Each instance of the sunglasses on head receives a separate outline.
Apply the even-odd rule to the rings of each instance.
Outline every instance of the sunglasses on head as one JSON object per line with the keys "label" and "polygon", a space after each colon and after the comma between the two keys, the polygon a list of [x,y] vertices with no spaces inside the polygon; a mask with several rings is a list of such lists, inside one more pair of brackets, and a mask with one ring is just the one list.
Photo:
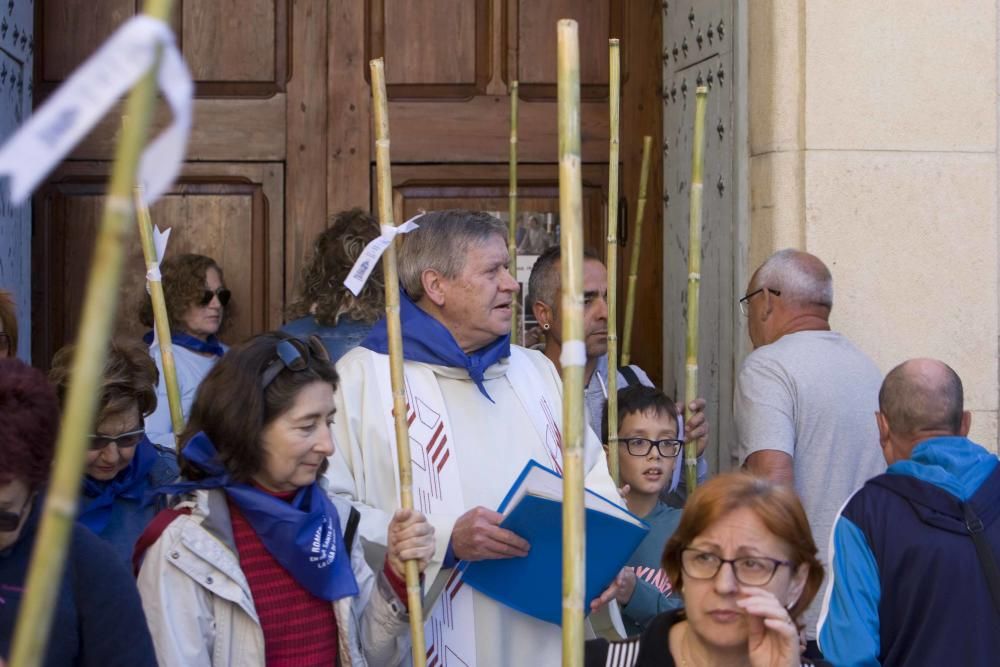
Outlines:
{"label": "sunglasses on head", "polygon": [[208,306],[215,297],[217,296],[221,305],[225,307],[231,299],[231,291],[223,287],[221,287],[214,290],[205,289],[199,303],[202,306]]}
{"label": "sunglasses on head", "polygon": [[263,373],[261,383],[262,389],[266,389],[276,378],[283,371],[287,369],[293,372],[299,372],[308,368],[308,358],[312,357],[328,363],[330,362],[329,354],[319,338],[312,334],[305,342],[295,338],[281,340],[276,346],[275,353],[277,358],[269,364]]}

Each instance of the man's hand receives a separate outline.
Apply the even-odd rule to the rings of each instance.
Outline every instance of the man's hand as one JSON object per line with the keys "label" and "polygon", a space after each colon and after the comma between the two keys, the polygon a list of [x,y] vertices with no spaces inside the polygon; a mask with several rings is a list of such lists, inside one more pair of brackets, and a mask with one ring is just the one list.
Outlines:
{"label": "man's hand", "polygon": [[455,556],[460,559],[469,561],[489,559],[499,559],[526,556],[530,548],[529,543],[511,531],[498,527],[502,519],[501,514],[479,506],[465,513],[456,521],[452,532],[451,543]]}
{"label": "man's hand", "polygon": [[590,612],[595,613],[613,600],[617,600],[623,605],[622,596],[626,602],[630,599],[636,584],[636,577],[634,569],[629,567],[625,567],[618,573],[613,581],[601,595],[590,602]]}
{"label": "man's hand", "polygon": [[423,514],[414,510],[401,510],[396,511],[388,527],[388,543],[387,556],[390,566],[398,577],[403,578],[405,574],[404,560],[418,560],[418,571],[423,572],[426,568],[435,551],[434,530]]}
{"label": "man's hand", "polygon": [[[685,441],[698,440],[698,455],[701,456],[704,452],[708,444],[709,426],[707,422],[704,410],[705,410],[706,402],[704,398],[698,398],[690,403],[690,414],[685,423],[685,428],[684,437]],[[685,414],[683,403],[677,403],[677,409],[681,414]]]}

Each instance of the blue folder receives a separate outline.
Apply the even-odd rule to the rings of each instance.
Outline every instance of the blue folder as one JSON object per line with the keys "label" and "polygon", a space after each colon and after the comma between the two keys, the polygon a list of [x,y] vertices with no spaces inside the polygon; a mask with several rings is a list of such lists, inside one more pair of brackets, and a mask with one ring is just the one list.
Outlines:
{"label": "blue folder", "polygon": [[[530,542],[531,548],[527,557],[463,562],[459,566],[464,568],[463,581],[481,593],[509,607],[544,621],[560,625],[562,616],[562,477],[531,459],[514,483],[497,511],[505,516],[500,525]],[[586,494],[586,577],[584,611],[589,614],[589,603],[604,591],[627,561],[650,528],[647,524],[624,508],[587,489]]]}

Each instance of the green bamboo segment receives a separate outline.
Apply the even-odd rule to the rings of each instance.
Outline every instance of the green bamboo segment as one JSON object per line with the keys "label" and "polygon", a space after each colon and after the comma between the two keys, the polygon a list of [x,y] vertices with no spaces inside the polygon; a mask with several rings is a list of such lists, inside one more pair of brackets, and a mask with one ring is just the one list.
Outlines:
{"label": "green bamboo segment", "polygon": [[[156,97],[156,68],[152,68],[128,95],[125,113],[134,121],[122,133],[116,149],[109,189],[95,246],[91,273],[85,294],[81,319],[51,477],[25,583],[25,594],[19,611],[10,656],[10,667],[35,667],[43,662],[57,594],[61,586],[70,536],[75,519],[88,448],[88,434],[93,432],[98,395],[92,388],[99,385],[119,296],[125,245],[132,231],[131,218],[133,212],[131,197],[140,156],[147,139]],[[144,11],[152,17],[167,21],[171,11],[172,0],[147,0]]]}
{"label": "green bamboo segment", "polygon": [[583,270],[582,185],[580,119],[580,78],[578,28],[576,20],[563,19],[558,22],[557,57],[557,77],[561,246],[561,296],[563,343],[562,361],[563,401],[563,540],[562,667],[582,667],[584,658],[585,527],[584,520],[584,381],[585,359],[583,312]]}
{"label": "green bamboo segment", "polygon": [[606,262],[607,266],[607,299],[608,307],[607,328],[608,340],[607,355],[608,359],[607,386],[608,459],[610,472],[616,486],[620,486],[618,422],[618,349],[617,316],[619,166],[620,146],[620,46],[618,39],[609,39],[610,77],[609,81],[610,125],[608,208],[608,228]]}
{"label": "green bamboo segment", "polygon": [[[175,363],[171,341],[171,333],[162,284],[160,278],[148,280],[154,319],[154,326],[160,347],[163,375],[167,395],[173,433],[175,441],[175,449],[179,444],[178,439],[184,428],[184,421],[179,387],[177,379]],[[162,258],[157,256],[153,235],[153,228],[149,211],[143,200],[141,186],[136,186],[133,198],[136,212],[141,244],[147,271],[157,268]]]}
{"label": "green bamboo segment", "polygon": [[[412,474],[404,384],[403,353],[401,334],[399,288],[396,251],[398,238],[388,246],[383,256],[388,341],[389,345],[390,373],[397,454],[399,466],[401,508],[414,509]],[[393,210],[388,112],[383,58],[370,60],[371,84],[374,101],[374,125],[376,144],[376,166],[379,221],[382,225],[395,226]],[[410,624],[412,664],[416,667],[424,667],[426,660],[421,590],[417,560],[409,560],[404,563]]]}
{"label": "green bamboo segment", "polygon": [[[685,416],[690,417],[690,404],[698,396],[698,346],[700,285],[701,280],[703,177],[706,102],[708,91],[706,86],[698,86],[696,90],[695,118],[690,188],[689,236],[688,253],[688,272],[685,403]],[[698,440],[687,439],[684,446],[684,467],[687,490],[690,494],[697,486],[697,460]]]}
{"label": "green bamboo segment", "polygon": [[[509,165],[509,226],[508,245],[510,265],[509,270],[512,276],[517,280],[517,243],[516,239],[518,187],[517,183],[518,149],[518,83],[515,79],[510,85],[510,142]],[[521,305],[524,299],[519,290],[515,295],[512,303],[511,340],[512,344],[521,344]]]}
{"label": "green bamboo segment", "polygon": [[626,365],[630,364],[631,343],[635,306],[642,231],[646,205],[652,146],[652,136],[646,135],[643,140],[643,148],[636,216],[630,254],[630,266],[628,279],[623,337],[621,365]]}

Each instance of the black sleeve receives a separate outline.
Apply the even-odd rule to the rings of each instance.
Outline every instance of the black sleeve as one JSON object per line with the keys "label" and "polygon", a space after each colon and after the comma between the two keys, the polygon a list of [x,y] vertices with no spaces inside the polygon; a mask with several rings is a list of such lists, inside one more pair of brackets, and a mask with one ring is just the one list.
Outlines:
{"label": "black sleeve", "polygon": [[78,666],[85,667],[157,667],[155,652],[142,607],[135,580],[110,545],[77,524],[73,529],[72,548],[67,566],[78,616],[80,645]]}
{"label": "black sleeve", "polygon": [[585,641],[585,656],[584,667],[605,667],[608,653],[609,643],[606,639],[600,638]]}

